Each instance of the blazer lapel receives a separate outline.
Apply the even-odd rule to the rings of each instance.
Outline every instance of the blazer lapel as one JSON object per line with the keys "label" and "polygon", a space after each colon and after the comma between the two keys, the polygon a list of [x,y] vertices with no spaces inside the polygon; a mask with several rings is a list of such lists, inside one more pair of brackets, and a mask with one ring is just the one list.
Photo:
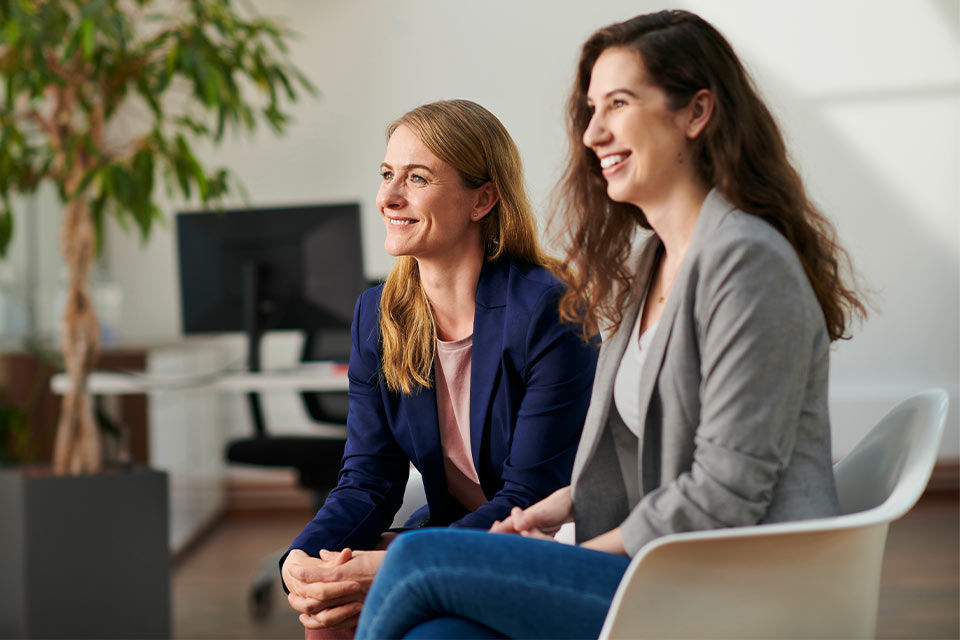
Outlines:
{"label": "blazer lapel", "polygon": [[408,396],[403,404],[413,439],[413,443],[421,468],[420,470],[424,478],[437,478],[436,482],[426,483],[424,487],[428,503],[434,505],[445,504],[447,492],[442,448],[439,431],[437,405],[435,388],[422,389]]}
{"label": "blazer lapel", "polygon": [[637,258],[635,294],[631,297],[617,330],[602,343],[591,399],[575,461],[572,476],[574,484],[593,456],[607,422],[613,397],[614,382],[623,355],[630,339],[643,296],[649,283],[649,275],[661,241],[655,236],[651,236],[644,241]]}
{"label": "blazer lapel", "polygon": [[640,404],[638,413],[642,418],[640,480],[642,494],[659,487],[662,423],[648,419],[650,401],[660,373],[677,314],[683,298],[680,294],[689,288],[692,259],[701,249],[725,214],[733,208],[714,187],[708,194],[700,210],[691,240],[671,291],[677,294],[670,295],[658,323],[658,327],[649,345],[639,379],[638,400]]}
{"label": "blazer lapel", "polygon": [[503,259],[485,263],[478,282],[473,333],[470,390],[470,417],[471,453],[475,468],[479,471],[483,467],[479,462],[484,433],[494,389],[498,383],[502,348],[509,262]]}

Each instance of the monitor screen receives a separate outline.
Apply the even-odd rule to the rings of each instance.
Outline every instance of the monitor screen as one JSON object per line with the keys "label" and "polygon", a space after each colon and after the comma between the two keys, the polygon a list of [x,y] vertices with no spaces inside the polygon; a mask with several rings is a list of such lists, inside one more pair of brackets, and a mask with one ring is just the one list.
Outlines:
{"label": "monitor screen", "polygon": [[[183,332],[187,334],[249,331],[249,311],[256,309],[255,325],[258,332],[274,330],[309,330],[349,326],[356,300],[366,286],[363,268],[358,203],[342,204],[236,210],[217,212],[181,212],[176,217],[179,257]],[[247,300],[253,291],[257,300]],[[255,283],[250,280],[250,273],[255,274]]]}

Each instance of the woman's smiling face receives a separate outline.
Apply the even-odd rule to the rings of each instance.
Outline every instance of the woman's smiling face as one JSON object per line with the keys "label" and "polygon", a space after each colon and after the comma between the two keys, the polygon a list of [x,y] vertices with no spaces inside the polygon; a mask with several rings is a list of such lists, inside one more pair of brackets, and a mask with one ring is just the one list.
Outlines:
{"label": "woman's smiling face", "polygon": [[594,63],[586,98],[592,115],[582,139],[584,144],[593,151],[601,163],[602,173],[606,180],[608,196],[615,201],[640,205],[663,195],[674,185],[679,172],[691,170],[689,164],[679,161],[686,156],[690,142],[684,130],[683,109],[676,111],[669,109],[667,94],[649,80],[641,56],[630,49],[615,47],[604,51]]}
{"label": "woman's smiling face", "polygon": [[401,125],[390,136],[380,171],[382,179],[377,196],[377,206],[383,218],[386,229],[385,249],[390,255],[432,259],[454,256],[474,251],[481,242],[480,225],[476,224],[489,209],[481,206],[484,188],[470,189],[464,186],[456,169],[436,157],[407,126]]}

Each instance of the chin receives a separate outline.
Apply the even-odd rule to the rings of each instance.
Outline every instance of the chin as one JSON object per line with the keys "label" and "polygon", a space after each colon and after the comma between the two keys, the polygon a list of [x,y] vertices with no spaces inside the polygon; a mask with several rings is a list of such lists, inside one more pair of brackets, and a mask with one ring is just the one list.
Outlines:
{"label": "chin", "polygon": [[385,251],[390,255],[394,257],[398,257],[406,254],[405,253],[402,248],[391,244],[389,242],[384,245]]}

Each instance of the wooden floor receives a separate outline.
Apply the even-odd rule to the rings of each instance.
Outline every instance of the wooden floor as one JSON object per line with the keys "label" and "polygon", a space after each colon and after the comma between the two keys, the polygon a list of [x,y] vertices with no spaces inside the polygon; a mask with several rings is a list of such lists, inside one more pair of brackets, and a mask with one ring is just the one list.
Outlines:
{"label": "wooden floor", "polygon": [[[249,586],[266,557],[288,544],[312,515],[308,512],[278,510],[231,513],[175,564],[173,578],[174,633],[176,638],[302,638],[302,630],[278,586],[273,585],[273,609],[263,621],[255,622],[248,613]],[[883,639],[960,639],[960,502],[955,491],[926,497],[904,518],[892,525],[888,536],[880,599],[877,637]]]}

